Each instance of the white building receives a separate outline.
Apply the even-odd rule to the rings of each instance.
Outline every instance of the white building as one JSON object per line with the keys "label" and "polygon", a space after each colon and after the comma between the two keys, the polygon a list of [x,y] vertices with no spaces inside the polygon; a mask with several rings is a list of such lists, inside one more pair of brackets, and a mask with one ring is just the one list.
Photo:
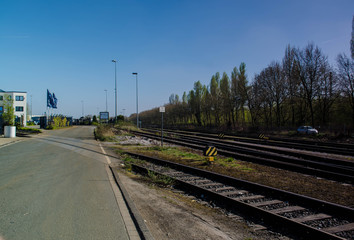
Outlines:
{"label": "white building", "polygon": [[14,106],[14,112],[16,117],[16,121],[20,121],[20,125],[26,126],[27,110],[27,93],[25,92],[11,91],[4,91],[0,89],[0,116],[4,111],[4,101],[6,96],[10,96],[14,101],[13,100]]}

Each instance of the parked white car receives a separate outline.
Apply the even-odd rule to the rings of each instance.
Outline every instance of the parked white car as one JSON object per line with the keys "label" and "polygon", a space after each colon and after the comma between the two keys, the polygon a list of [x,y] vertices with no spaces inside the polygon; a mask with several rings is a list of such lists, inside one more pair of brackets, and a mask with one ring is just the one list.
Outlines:
{"label": "parked white car", "polygon": [[310,126],[301,126],[297,129],[297,133],[302,134],[318,134],[318,130],[317,130],[314,128]]}

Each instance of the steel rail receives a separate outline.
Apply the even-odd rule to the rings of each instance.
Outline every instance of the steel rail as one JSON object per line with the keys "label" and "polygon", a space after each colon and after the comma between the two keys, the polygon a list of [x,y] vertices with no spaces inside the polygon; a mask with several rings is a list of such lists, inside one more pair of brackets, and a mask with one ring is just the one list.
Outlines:
{"label": "steel rail", "polygon": [[[351,169],[337,168],[338,171],[333,171],[335,168],[331,165],[327,165],[316,162],[301,159],[297,158],[261,152],[259,151],[247,149],[236,148],[232,146],[219,145],[215,144],[216,147],[219,147],[218,152],[219,153],[226,156],[230,156],[240,160],[248,161],[261,164],[298,172],[317,176],[338,181],[343,181],[349,183],[354,182],[354,174],[344,174],[347,173],[351,173]],[[181,139],[176,139],[170,138],[166,136],[165,139],[168,142],[197,149],[202,150],[204,149],[206,144],[211,143],[207,141],[204,142],[200,140],[189,140],[185,138]],[[132,131],[134,134],[151,138],[155,139],[159,139],[159,136],[152,134],[140,132]],[[344,171],[346,173],[341,173]]]}
{"label": "steel rail", "polygon": [[[330,143],[314,141],[282,138],[270,137],[270,140],[259,139],[261,138],[242,137],[233,135],[225,135],[222,139],[226,139],[239,142],[243,142],[259,144],[271,146],[275,146],[306,150],[312,151],[329,153],[333,154],[354,156],[354,144],[334,143]],[[216,139],[220,139],[217,134],[210,133],[196,132],[190,131],[176,130],[166,129],[166,133],[168,131],[176,133],[186,133],[190,135],[212,137]],[[146,130],[155,130],[152,128],[146,128]]]}
{"label": "steel rail", "polygon": [[[219,144],[227,144],[234,147],[240,147],[246,149],[252,149],[256,148],[258,150],[262,150],[268,152],[277,153],[289,156],[294,156],[294,157],[317,162],[322,163],[330,164],[334,167],[342,168],[344,174],[348,169],[350,170],[349,174],[353,174],[354,166],[354,161],[334,159],[328,157],[324,157],[316,155],[306,152],[296,152],[289,150],[289,148],[280,147],[276,148],[270,148],[261,144],[257,143],[251,143],[251,145],[248,143],[238,143],[236,146],[233,141],[222,139],[218,139],[214,138],[195,135],[187,135],[168,131],[164,132],[173,136],[181,136],[185,138],[196,139],[202,139],[206,141],[210,141],[210,143]],[[149,133],[152,130],[148,130]],[[152,132],[157,132],[154,130]]]}
{"label": "steel rail", "polygon": [[[154,171],[160,174],[173,178],[180,188],[193,193],[202,194],[206,196],[230,210],[234,209],[245,214],[260,218],[268,224],[272,226],[277,225],[282,225],[293,234],[311,239],[345,239],[338,235],[333,234],[335,233],[353,231],[354,227],[353,223],[354,209],[301,195],[286,191],[250,182],[188,166],[160,159],[138,154],[126,152],[133,157],[141,159],[164,167],[158,171],[155,169],[133,164],[133,169],[140,172]],[[333,217],[341,219],[343,223],[342,225],[325,229],[317,229],[305,223],[310,219],[328,219]],[[258,203],[243,201],[248,197],[235,197],[232,188],[241,188],[245,191],[250,191],[254,192],[253,198],[267,198],[271,196],[272,200],[268,200],[262,203]],[[296,211],[309,209],[316,212],[316,214],[298,218],[289,218],[282,215],[285,212],[293,212],[290,210]],[[292,203],[287,207],[282,206],[267,210],[267,206],[274,206],[274,204],[285,203]],[[206,186],[214,186],[218,186],[212,190],[204,188]],[[207,178],[215,183],[204,184]],[[183,178],[183,173],[193,175]],[[206,179],[197,180],[196,176]],[[172,168],[172,171],[166,170],[166,167]],[[177,174],[176,170],[182,173]],[[202,183],[197,186],[197,182]],[[247,198],[252,199],[252,196]]]}
{"label": "steel rail", "polygon": [[[354,174],[354,162],[335,159],[313,155],[313,154],[298,152],[289,151],[289,149],[280,148],[271,148],[265,147],[261,145],[235,145],[231,142],[227,140],[217,140],[213,138],[178,135],[185,139],[195,140],[196,139],[211,143],[215,145],[223,146],[231,148],[240,149],[240,150],[245,149],[254,150],[255,148],[259,151],[271,152],[271,154],[276,153],[288,156],[292,156],[298,158],[306,160],[310,160],[310,162],[316,162],[322,164],[331,164],[333,168],[337,168],[345,173],[348,169],[348,174]],[[177,135],[174,132],[173,135]],[[311,167],[311,163],[309,166]]]}

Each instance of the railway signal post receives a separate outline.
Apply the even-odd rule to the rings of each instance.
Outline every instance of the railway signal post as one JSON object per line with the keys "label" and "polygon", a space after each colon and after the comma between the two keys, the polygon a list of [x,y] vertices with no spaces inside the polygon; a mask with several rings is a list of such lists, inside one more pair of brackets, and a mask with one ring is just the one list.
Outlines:
{"label": "railway signal post", "polygon": [[212,163],[214,161],[214,157],[217,155],[217,151],[216,147],[212,146],[206,146],[204,150],[204,156],[206,156],[208,163]]}
{"label": "railway signal post", "polygon": [[260,139],[269,140],[269,137],[267,137],[263,134],[259,134],[259,137]]}

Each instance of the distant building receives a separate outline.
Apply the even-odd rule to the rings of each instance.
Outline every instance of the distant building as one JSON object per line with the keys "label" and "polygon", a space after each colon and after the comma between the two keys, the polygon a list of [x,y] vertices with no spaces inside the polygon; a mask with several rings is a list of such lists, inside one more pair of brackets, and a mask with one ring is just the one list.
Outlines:
{"label": "distant building", "polygon": [[9,91],[5,91],[1,89],[0,90],[0,116],[4,111],[4,104],[5,96],[10,96],[14,101],[13,100],[14,106],[14,111],[17,123],[18,121],[21,125],[26,126],[27,106],[27,92]]}

